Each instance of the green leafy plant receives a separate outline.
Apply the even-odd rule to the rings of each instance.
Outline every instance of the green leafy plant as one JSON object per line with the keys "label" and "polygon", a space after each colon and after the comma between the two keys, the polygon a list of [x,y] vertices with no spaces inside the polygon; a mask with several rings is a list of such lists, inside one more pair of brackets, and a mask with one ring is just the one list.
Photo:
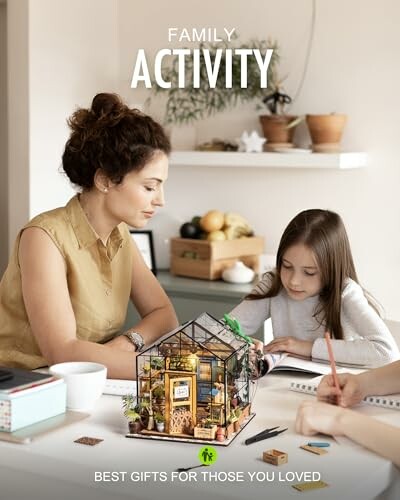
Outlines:
{"label": "green leafy plant", "polygon": [[232,409],[227,419],[230,424],[235,422],[238,421],[238,416],[236,414],[234,409]]}
{"label": "green leafy plant", "polygon": [[153,391],[153,396],[158,399],[164,398],[165,396],[165,389],[164,384],[160,384],[155,387]]}
{"label": "green leafy plant", "polygon": [[157,370],[158,370],[162,369],[164,365],[164,361],[162,358],[158,357],[151,357],[150,365],[152,369]]}
{"label": "green leafy plant", "polygon": [[154,419],[156,423],[160,423],[165,422],[165,418],[163,414],[158,412],[157,412],[154,417]]}
{"label": "green leafy plant", "polygon": [[204,428],[212,428],[214,424],[213,420],[210,418],[206,418],[204,424]]}
{"label": "green leafy plant", "polygon": [[[264,58],[268,49],[273,49],[267,75],[268,81],[273,75],[273,69],[280,59],[277,41],[253,39],[246,43],[240,43],[236,35],[236,42],[234,47],[229,41],[214,44],[210,43],[201,43],[199,47],[200,51],[200,83],[199,88],[193,88],[193,78],[194,68],[193,59],[186,59],[185,74],[187,85],[183,88],[178,88],[179,71],[177,55],[172,57],[172,64],[162,69],[163,80],[171,82],[171,87],[167,89],[158,86],[156,82],[152,81],[152,91],[156,94],[167,94],[165,120],[166,124],[181,124],[193,122],[234,107],[239,103],[244,103],[256,100],[264,100],[272,91],[260,87],[260,69],[254,57],[247,58],[247,88],[241,88],[241,59],[236,56],[232,57],[232,88],[226,88],[225,71],[227,63],[225,50],[237,48],[244,49],[258,49]],[[215,60],[217,49],[223,49],[220,66],[215,88],[210,88],[202,49],[209,49],[212,64]]]}
{"label": "green leafy plant", "polygon": [[139,405],[136,404],[136,397],[131,394],[127,394],[129,395],[124,395],[122,398],[124,413],[124,415],[129,421],[134,422],[139,421],[141,417],[139,410],[140,410]]}

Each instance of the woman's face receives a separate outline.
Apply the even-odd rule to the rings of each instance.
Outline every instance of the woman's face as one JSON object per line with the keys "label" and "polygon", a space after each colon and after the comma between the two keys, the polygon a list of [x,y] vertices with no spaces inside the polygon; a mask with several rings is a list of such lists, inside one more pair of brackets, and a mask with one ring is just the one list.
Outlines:
{"label": "woman's face", "polygon": [[107,207],[112,217],[119,222],[122,221],[135,228],[143,228],[151,218],[155,215],[157,208],[164,205],[164,199],[163,186],[168,176],[168,157],[162,152],[157,152],[151,160],[139,171],[132,171],[126,175],[120,184],[113,185],[107,194]]}
{"label": "woman's face", "polygon": [[290,298],[294,300],[300,301],[320,293],[322,287],[320,270],[319,270],[315,256],[311,249],[303,244],[295,244],[287,249],[284,253],[282,259],[282,264],[280,272],[281,282]]}

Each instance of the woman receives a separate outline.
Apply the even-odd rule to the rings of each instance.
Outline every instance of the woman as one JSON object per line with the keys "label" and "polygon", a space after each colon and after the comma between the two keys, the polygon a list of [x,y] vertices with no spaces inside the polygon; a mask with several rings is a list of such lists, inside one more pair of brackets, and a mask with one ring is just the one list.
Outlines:
{"label": "woman", "polygon": [[[37,216],[20,231],[7,269],[0,284],[0,364],[31,369],[64,361],[95,361],[108,366],[108,377],[126,379],[134,378],[136,351],[177,326],[177,319],[171,303],[142,258],[126,227],[143,228],[164,202],[163,185],[167,178],[170,143],[161,126],[137,110],[129,109],[116,94],[95,95],[90,109],[78,109],[68,121],[72,132],[66,144],[62,160],[64,170],[71,182],[81,189],[65,206]],[[118,335],[124,324],[129,296],[142,318],[136,326],[123,335]]]}

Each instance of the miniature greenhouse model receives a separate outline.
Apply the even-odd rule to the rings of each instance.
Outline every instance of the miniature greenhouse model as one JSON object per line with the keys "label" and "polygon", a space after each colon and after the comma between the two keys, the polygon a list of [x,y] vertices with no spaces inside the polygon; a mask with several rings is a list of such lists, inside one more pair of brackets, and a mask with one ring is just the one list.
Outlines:
{"label": "miniature greenhouse model", "polygon": [[[222,321],[218,321],[207,313],[203,313],[197,318],[182,325],[173,331],[165,335],[138,355],[136,368],[138,404],[142,412],[142,422],[144,429],[139,433],[128,437],[139,437],[215,441],[218,428],[218,442],[225,441],[228,445],[232,437],[234,421],[236,433],[242,428],[237,422],[242,424],[250,420],[249,386],[250,382],[249,353],[249,339]],[[165,425],[156,427],[155,416],[158,421],[162,420]]]}

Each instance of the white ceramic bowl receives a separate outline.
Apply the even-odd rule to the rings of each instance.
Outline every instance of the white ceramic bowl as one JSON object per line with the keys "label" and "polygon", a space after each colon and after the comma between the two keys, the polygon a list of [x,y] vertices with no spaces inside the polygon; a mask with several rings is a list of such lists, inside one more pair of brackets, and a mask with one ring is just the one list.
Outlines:
{"label": "white ceramic bowl", "polygon": [[107,370],[106,366],[97,363],[89,362],[66,362],[53,365],[49,369],[50,373],[64,378],[67,386],[67,408],[72,410],[85,411],[92,409],[97,399],[101,396],[106,382]]}

